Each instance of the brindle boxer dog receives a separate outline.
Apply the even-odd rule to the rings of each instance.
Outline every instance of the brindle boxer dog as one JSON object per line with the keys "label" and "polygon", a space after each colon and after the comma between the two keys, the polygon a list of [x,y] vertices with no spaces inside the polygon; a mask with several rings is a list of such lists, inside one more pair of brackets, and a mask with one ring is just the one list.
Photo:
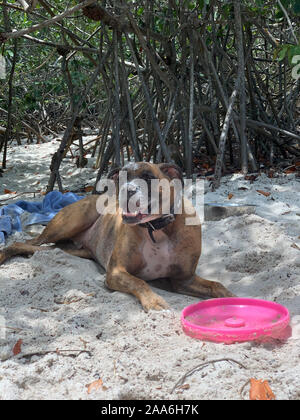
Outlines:
{"label": "brindle boxer dog", "polygon": [[[195,225],[189,225],[185,223],[187,217],[197,216],[190,202],[182,196],[183,210],[181,214],[163,214],[161,202],[157,214],[143,213],[142,209],[131,214],[126,203],[122,210],[119,205],[113,214],[98,214],[97,205],[98,195],[91,195],[62,209],[49,223],[39,236],[24,243],[17,242],[0,251],[0,264],[10,257],[23,254],[30,255],[36,251],[52,248],[40,245],[51,243],[69,253],[80,257],[93,259],[106,269],[106,284],[108,288],[136,296],[145,310],[160,310],[169,307],[164,299],[152,290],[147,281],[166,277],[170,282],[172,291],[198,297],[224,297],[233,296],[224,286],[217,282],[205,280],[194,273],[201,253],[201,228],[200,221]],[[149,185],[152,179],[167,180],[179,179],[183,182],[181,171],[175,164],[154,164],[141,162],[128,164],[122,169],[127,175],[127,182],[120,188],[128,190],[128,199],[138,191],[137,180],[142,178]],[[119,170],[115,170],[108,176],[118,184]],[[76,244],[76,249],[72,249],[61,242],[69,240]],[[174,207],[174,190],[170,189],[171,210]]]}

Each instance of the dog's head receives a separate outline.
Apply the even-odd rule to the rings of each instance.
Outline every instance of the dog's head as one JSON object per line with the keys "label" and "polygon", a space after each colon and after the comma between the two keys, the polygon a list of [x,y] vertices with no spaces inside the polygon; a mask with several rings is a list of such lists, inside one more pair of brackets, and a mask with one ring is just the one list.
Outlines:
{"label": "dog's head", "polygon": [[177,165],[170,163],[153,164],[146,162],[140,162],[136,163],[130,163],[121,168],[114,169],[109,173],[108,178],[113,179],[115,182],[119,199],[119,207],[122,212],[123,223],[134,224],[145,223],[159,218],[163,215],[173,213],[175,202],[181,199],[183,183],[183,177],[180,169]]}

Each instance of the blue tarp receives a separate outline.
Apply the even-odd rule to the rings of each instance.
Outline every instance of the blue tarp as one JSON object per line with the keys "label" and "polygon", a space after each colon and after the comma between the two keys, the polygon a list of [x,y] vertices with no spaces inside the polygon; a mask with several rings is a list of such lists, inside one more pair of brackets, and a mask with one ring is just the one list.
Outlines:
{"label": "blue tarp", "polygon": [[58,191],[52,191],[47,194],[41,202],[30,202],[21,200],[13,204],[10,204],[0,208],[0,243],[5,242],[5,237],[17,231],[22,231],[22,225],[20,216],[25,212],[29,212],[25,225],[42,224],[47,224],[62,208],[83,198],[85,198],[70,192],[63,194]]}

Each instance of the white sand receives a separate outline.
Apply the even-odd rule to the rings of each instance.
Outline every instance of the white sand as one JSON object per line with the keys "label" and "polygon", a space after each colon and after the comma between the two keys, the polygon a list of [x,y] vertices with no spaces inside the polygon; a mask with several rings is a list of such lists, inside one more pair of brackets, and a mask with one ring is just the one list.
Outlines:
{"label": "white sand", "polygon": [[[300,399],[300,249],[290,246],[296,244],[300,247],[300,181],[292,175],[283,175],[271,179],[262,174],[252,185],[239,174],[224,179],[220,189],[215,193],[208,192],[205,197],[206,202],[226,202],[228,193],[233,193],[232,202],[257,204],[257,214],[228,218],[215,222],[206,222],[203,227],[203,250],[197,273],[207,278],[220,281],[239,296],[255,297],[274,300],[287,306],[292,318],[292,336],[286,341],[271,340],[265,343],[252,342],[227,345],[199,341],[186,336],[181,330],[180,313],[183,308],[198,299],[157,290],[170,304],[170,311],[145,313],[135,298],[121,293],[108,291],[104,286],[104,274],[94,262],[67,255],[59,250],[39,252],[29,259],[20,257],[13,258],[0,268],[0,315],[6,324],[6,337],[0,330],[0,399],[248,399],[250,378],[267,379],[277,399]],[[19,192],[37,190],[45,187],[48,179],[49,156],[56,150],[58,142],[39,145],[15,147],[9,150],[9,169],[0,180],[0,200],[10,197],[1,193],[4,188]],[[91,185],[95,175],[90,158],[88,168],[74,170],[70,162],[63,166],[64,183],[70,182],[74,189],[84,185]],[[245,368],[226,360],[209,365],[186,379],[184,388],[171,392],[178,380],[187,372],[203,362],[231,358],[243,364]],[[85,386],[100,378],[106,388],[92,391],[89,395]],[[19,338],[23,340],[20,354],[14,357],[12,350]],[[16,199],[39,200],[41,196],[29,194]],[[29,235],[18,232],[9,241],[24,239]],[[257,193],[257,189],[271,192],[269,198]],[[86,350],[82,354],[74,350]],[[238,189],[246,186],[247,191]],[[56,348],[62,352],[56,355]]]}

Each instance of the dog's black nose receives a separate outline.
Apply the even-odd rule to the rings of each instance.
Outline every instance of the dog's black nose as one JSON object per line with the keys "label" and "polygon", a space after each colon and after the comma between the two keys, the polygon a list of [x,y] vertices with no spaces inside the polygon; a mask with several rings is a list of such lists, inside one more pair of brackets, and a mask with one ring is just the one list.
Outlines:
{"label": "dog's black nose", "polygon": [[139,187],[136,185],[129,183],[127,185],[127,192],[128,198],[130,198],[134,195],[139,191]]}
{"label": "dog's black nose", "polygon": [[128,199],[130,199],[132,196],[136,194],[138,190],[137,189],[131,190],[133,189],[128,189],[127,192]]}

